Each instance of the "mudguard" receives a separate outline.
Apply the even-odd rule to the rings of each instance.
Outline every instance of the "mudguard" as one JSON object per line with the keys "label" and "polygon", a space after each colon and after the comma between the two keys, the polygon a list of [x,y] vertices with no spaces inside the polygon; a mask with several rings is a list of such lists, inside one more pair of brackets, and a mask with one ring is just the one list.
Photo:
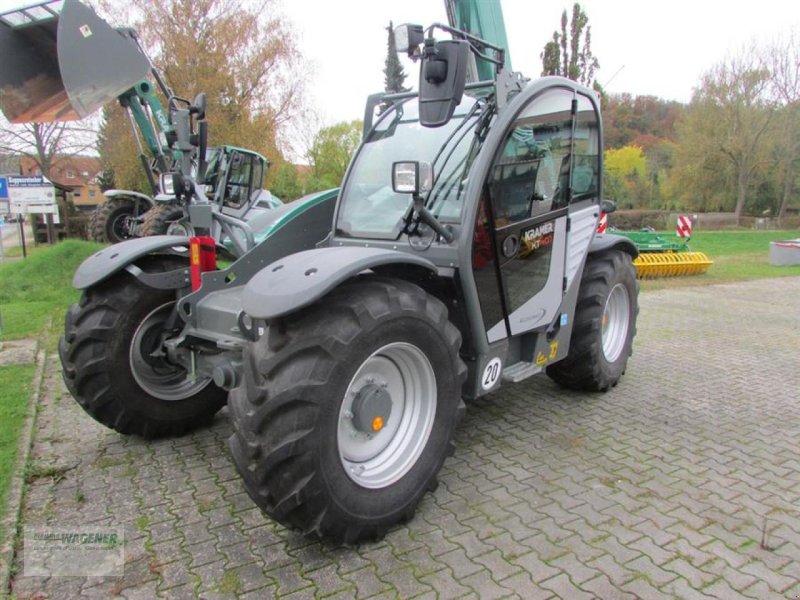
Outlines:
{"label": "mudguard", "polygon": [[629,239],[622,236],[611,234],[595,235],[590,244],[589,253],[591,254],[613,248],[617,248],[629,254],[634,260],[639,254],[638,248]]}
{"label": "mudguard", "polygon": [[274,262],[263,269],[245,286],[242,298],[243,310],[252,317],[259,319],[270,319],[291,313],[311,304],[346,280],[370,268],[392,264],[409,264],[426,268],[436,273],[436,266],[426,259],[412,254],[387,249],[360,247],[327,247],[299,252]]}
{"label": "mudguard", "polygon": [[154,236],[127,240],[102,249],[85,260],[74,273],[72,284],[77,289],[86,289],[110,277],[141,257],[157,251],[175,247],[183,248],[188,258],[189,237],[180,236],[168,236]]}

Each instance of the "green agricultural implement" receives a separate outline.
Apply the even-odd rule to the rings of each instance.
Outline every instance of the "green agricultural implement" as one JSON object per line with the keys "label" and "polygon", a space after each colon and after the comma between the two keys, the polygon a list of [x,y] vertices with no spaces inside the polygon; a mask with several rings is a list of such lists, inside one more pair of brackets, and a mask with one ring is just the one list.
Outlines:
{"label": "green agricultural implement", "polygon": [[633,262],[639,279],[646,279],[704,274],[713,263],[704,253],[691,251],[689,246],[692,230],[692,218],[686,214],[678,217],[676,229],[676,237],[671,238],[660,233],[649,227],[642,228],[638,231],[624,231],[608,226],[608,215],[603,213],[600,220],[597,233],[601,235],[609,233],[627,238],[635,245],[639,253]]}
{"label": "green agricultural implement", "polygon": [[661,233],[647,229],[632,232],[620,231],[613,228],[608,228],[611,233],[625,237],[632,241],[640,252],[634,263],[638,278],[643,279],[697,275],[705,273],[713,263],[704,253],[691,251],[689,247],[689,238],[682,238],[670,239]]}

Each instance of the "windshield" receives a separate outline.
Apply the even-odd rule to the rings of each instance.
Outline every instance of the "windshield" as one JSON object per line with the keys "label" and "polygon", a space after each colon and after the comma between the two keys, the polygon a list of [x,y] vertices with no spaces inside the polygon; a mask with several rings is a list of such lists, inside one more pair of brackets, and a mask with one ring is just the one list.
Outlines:
{"label": "windshield", "polygon": [[461,212],[462,196],[466,183],[466,163],[475,138],[474,131],[483,102],[465,96],[452,119],[444,126],[436,128],[424,127],[418,122],[417,99],[409,100],[383,117],[360,148],[343,189],[337,223],[337,234],[353,237],[363,237],[383,239],[398,239],[405,225],[404,220],[412,203],[412,195],[394,193],[391,180],[392,163],[400,161],[420,161],[433,163],[435,182],[426,202],[428,209],[442,222],[458,222]]}

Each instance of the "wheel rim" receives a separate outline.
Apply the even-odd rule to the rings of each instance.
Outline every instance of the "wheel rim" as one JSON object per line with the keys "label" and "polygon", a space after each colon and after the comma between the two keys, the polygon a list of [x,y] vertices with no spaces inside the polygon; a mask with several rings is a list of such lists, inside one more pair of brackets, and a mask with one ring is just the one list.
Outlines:
{"label": "wheel rim", "polygon": [[[337,444],[342,465],[350,479],[365,488],[378,489],[391,485],[400,479],[414,466],[425,447],[433,427],[437,402],[435,373],[426,355],[413,344],[397,342],[382,347],[365,360],[356,372],[349,385],[340,409],[337,436]],[[364,413],[375,410],[368,401],[360,402],[367,396],[390,402],[390,412],[383,411],[380,417],[387,416],[378,432],[366,432],[359,425]]]}
{"label": "wheel rim", "polygon": [[[194,235],[194,231],[192,227],[189,223],[180,220],[176,220],[176,221],[168,223],[166,234],[171,235],[180,235],[190,237]],[[176,215],[176,218],[180,219],[181,215]]]}
{"label": "wheel rim", "polygon": [[174,306],[174,302],[169,302],[160,306],[148,314],[134,333],[130,346],[129,361],[132,375],[140,387],[150,395],[159,399],[169,401],[183,400],[196,394],[210,384],[211,379],[191,380],[183,367],[169,363],[160,351],[163,326]]}
{"label": "wheel rim", "polygon": [[131,214],[130,212],[125,211],[119,213],[112,218],[110,225],[111,237],[120,240],[127,239],[131,237],[128,232],[127,221]]}
{"label": "wheel rim", "polygon": [[612,289],[606,301],[602,323],[602,344],[604,356],[608,362],[615,362],[622,353],[626,343],[630,316],[630,301],[627,289],[622,283],[618,283]]}

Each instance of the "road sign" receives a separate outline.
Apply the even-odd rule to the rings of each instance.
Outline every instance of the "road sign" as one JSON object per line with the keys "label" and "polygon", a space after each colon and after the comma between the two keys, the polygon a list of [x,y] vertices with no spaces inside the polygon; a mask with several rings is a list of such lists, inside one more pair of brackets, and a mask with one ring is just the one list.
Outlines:
{"label": "road sign", "polygon": [[685,238],[683,237],[690,238],[692,233],[692,220],[691,216],[687,215],[679,215],[677,219],[676,233],[678,237]]}
{"label": "road sign", "polygon": [[8,182],[6,177],[0,177],[0,198],[5,200],[9,199],[8,190]]}
{"label": "road sign", "polygon": [[43,214],[57,214],[57,206],[55,194],[55,189],[50,181],[40,175],[34,175],[22,176],[10,175],[6,177],[8,184],[8,191],[10,202],[10,212],[18,214],[36,213]]}

